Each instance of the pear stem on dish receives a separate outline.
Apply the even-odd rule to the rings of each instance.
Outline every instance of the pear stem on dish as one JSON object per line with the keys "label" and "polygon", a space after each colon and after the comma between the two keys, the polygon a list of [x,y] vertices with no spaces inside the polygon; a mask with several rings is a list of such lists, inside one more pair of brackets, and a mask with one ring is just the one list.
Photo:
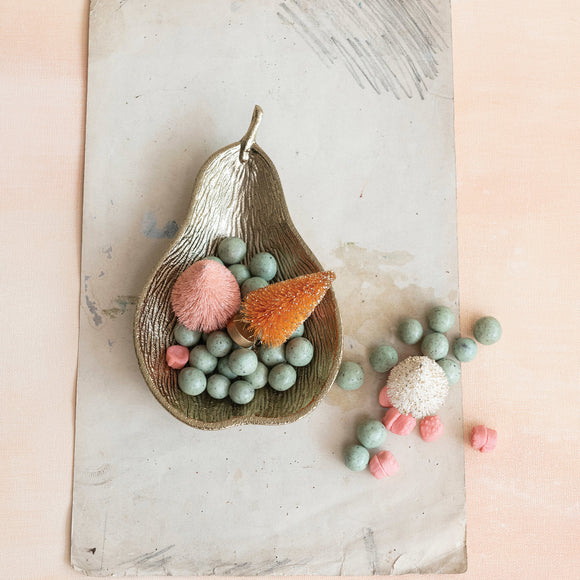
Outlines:
{"label": "pear stem on dish", "polygon": [[250,149],[251,149],[255,142],[257,131],[263,115],[263,111],[260,106],[256,105],[254,109],[250,125],[246,133],[240,143],[240,162],[243,163],[248,162]]}

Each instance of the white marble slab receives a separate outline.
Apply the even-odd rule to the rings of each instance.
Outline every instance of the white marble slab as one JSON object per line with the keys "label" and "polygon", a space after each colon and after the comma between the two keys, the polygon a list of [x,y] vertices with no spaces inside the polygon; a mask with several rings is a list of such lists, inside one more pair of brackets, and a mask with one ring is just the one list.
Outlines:
{"label": "white marble slab", "polygon": [[[424,317],[429,306],[440,302],[458,309],[458,292],[450,22],[448,1],[382,2],[171,0],[94,0],[91,5],[87,138],[83,230],[82,299],[76,434],[72,554],[73,567],[92,575],[156,574],[235,575],[280,574],[359,575],[461,571],[465,569],[465,512],[461,388],[455,385],[441,414],[447,432],[437,443],[425,444],[416,432],[404,438],[390,434],[384,446],[397,456],[401,471],[388,481],[376,481],[369,472],[351,473],[342,465],[342,449],[354,441],[356,424],[365,417],[382,418],[376,396],[384,380],[366,363],[369,348],[384,341],[395,345],[401,357],[418,351],[397,341],[394,331],[400,316]],[[363,363],[367,379],[360,391],[348,393],[335,388],[311,415],[288,426],[234,428],[218,432],[199,432],[177,421],[154,400],[139,372],[131,338],[135,299],[185,216],[197,171],[210,153],[243,137],[255,103],[265,110],[257,141],[277,166],[295,225],[323,264],[337,273],[335,288],[344,322],[345,358]]]}

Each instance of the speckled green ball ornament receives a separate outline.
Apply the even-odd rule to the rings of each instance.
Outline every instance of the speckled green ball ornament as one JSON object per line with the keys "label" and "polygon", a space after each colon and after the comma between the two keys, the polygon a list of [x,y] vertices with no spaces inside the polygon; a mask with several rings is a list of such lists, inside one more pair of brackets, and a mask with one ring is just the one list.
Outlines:
{"label": "speckled green ball ornament", "polygon": [[294,367],[286,363],[281,363],[270,369],[268,376],[268,383],[275,391],[285,391],[292,387],[295,384],[297,375]]}
{"label": "speckled green ball ornament", "polygon": [[398,363],[398,354],[394,347],[387,345],[382,345],[373,349],[370,355],[369,360],[372,367],[376,372],[385,373]]}
{"label": "speckled green ball ornament", "polygon": [[427,317],[429,328],[436,332],[442,333],[446,333],[452,328],[455,321],[455,316],[451,309],[445,306],[436,306],[430,310]]}
{"label": "speckled green ball ornament", "polygon": [[201,336],[201,332],[196,330],[191,330],[182,325],[183,324],[178,323],[174,329],[174,337],[177,343],[183,346],[191,347],[197,344],[200,340]]}
{"label": "speckled green ball ornament", "polygon": [[233,342],[229,335],[225,332],[220,330],[219,331],[215,331],[209,334],[206,341],[206,346],[209,352],[214,356],[218,358],[226,356],[232,349]]}
{"label": "speckled green ball ornament", "polygon": [[298,337],[300,337],[304,335],[304,324],[302,323],[290,336],[288,340]]}
{"label": "speckled green ball ornament", "polygon": [[232,351],[227,361],[232,372],[239,376],[245,376],[254,372],[258,365],[258,357],[252,350],[243,348]]}
{"label": "speckled green ball ornament", "polygon": [[498,320],[491,316],[486,316],[477,320],[474,326],[473,331],[475,339],[480,343],[484,345],[490,345],[499,341],[502,335],[502,328]]}
{"label": "speckled green ball ornament", "polygon": [[251,259],[249,267],[252,276],[263,278],[264,280],[269,281],[273,279],[277,272],[277,262],[273,255],[267,252],[256,253]]}
{"label": "speckled green ball ornament", "polygon": [[194,396],[201,394],[205,390],[207,382],[205,374],[199,369],[191,367],[185,367],[180,372],[178,376],[178,386],[186,394]]}
{"label": "speckled green ball ornament", "polygon": [[381,421],[369,419],[358,425],[357,430],[357,437],[360,443],[367,449],[372,449],[380,446],[385,441],[387,434],[387,430]]}
{"label": "speckled green ball ornament", "polygon": [[336,382],[338,386],[345,390],[356,390],[360,388],[364,381],[364,371],[360,365],[351,361],[343,361],[336,378]]}
{"label": "speckled green ball ornament", "polygon": [[244,405],[252,401],[255,395],[255,392],[251,385],[245,380],[239,380],[234,382],[230,385],[229,394],[230,399],[235,403],[240,405]]}
{"label": "speckled green ball ornament", "polygon": [[370,454],[367,448],[360,445],[350,445],[345,449],[344,456],[344,462],[347,468],[356,472],[363,471],[367,466],[370,460]]}
{"label": "speckled green ball ornament", "polygon": [[423,339],[421,345],[421,350],[422,354],[431,358],[434,360],[438,360],[445,357],[449,351],[449,342],[445,335],[438,332],[434,332],[426,335]]}
{"label": "speckled green ball ornament", "polygon": [[218,360],[217,368],[217,372],[231,380],[237,378],[237,374],[233,372],[229,366],[229,357],[226,356]]}
{"label": "speckled green ball ornament", "polygon": [[242,299],[243,299],[251,292],[260,288],[268,286],[268,282],[264,279],[260,277],[250,277],[242,283],[240,290]]}
{"label": "speckled green ball ornament", "polygon": [[271,367],[281,363],[286,362],[285,353],[285,344],[283,344],[278,347],[268,347],[264,345],[261,345],[258,350],[258,354],[259,360],[265,364],[266,366]]}
{"label": "speckled green ball ornament", "polygon": [[244,259],[246,252],[246,245],[244,241],[237,237],[229,237],[222,240],[219,244],[217,253],[219,257],[223,262],[224,264],[229,265],[240,262]]}
{"label": "speckled green ball ornament", "polygon": [[256,370],[249,374],[244,377],[244,380],[251,384],[254,389],[259,389],[263,387],[267,384],[268,380],[268,376],[269,370],[267,366],[262,362],[258,362]]}
{"label": "speckled green ball ornament", "polygon": [[411,318],[406,318],[400,322],[397,333],[401,341],[409,345],[413,345],[419,342],[419,341],[423,335],[423,329],[421,324],[418,320]]}
{"label": "speckled green ball ornament", "polygon": [[469,362],[473,360],[477,354],[477,346],[474,340],[470,338],[462,337],[456,340],[453,345],[453,353],[455,357],[461,362]]}
{"label": "speckled green ball ornament", "polygon": [[286,343],[285,354],[288,363],[296,367],[302,367],[308,365],[312,360],[314,353],[314,347],[308,339],[303,337],[298,337],[290,340]]}
{"label": "speckled green ball ornament", "polygon": [[231,383],[230,379],[221,374],[217,374],[217,373],[210,376],[207,380],[207,385],[206,389],[208,394],[213,398],[219,400],[224,399],[228,396],[229,388]]}
{"label": "speckled green ball ornament", "polygon": [[247,280],[251,277],[250,271],[246,265],[237,263],[229,266],[228,268],[233,275],[239,285],[241,285]]}
{"label": "speckled green ball ornament", "polygon": [[217,357],[216,357],[210,353],[205,345],[196,345],[190,352],[189,362],[190,366],[194,367],[206,374],[212,373],[215,369],[217,365]]}
{"label": "speckled green ball ornament", "polygon": [[459,364],[451,359],[445,358],[436,361],[438,365],[442,368],[446,375],[449,385],[453,385],[457,383],[460,378],[461,374],[461,369]]}

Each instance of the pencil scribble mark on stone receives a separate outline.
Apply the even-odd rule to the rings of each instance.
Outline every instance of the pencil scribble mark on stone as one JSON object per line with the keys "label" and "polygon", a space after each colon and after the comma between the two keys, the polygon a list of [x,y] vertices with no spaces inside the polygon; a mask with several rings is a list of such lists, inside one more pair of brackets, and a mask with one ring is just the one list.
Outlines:
{"label": "pencil scribble mark on stone", "polygon": [[290,558],[280,558],[276,555],[274,561],[260,562],[218,563],[209,571],[209,575],[216,576],[228,576],[232,575],[239,576],[247,576],[291,574],[298,567],[306,565],[307,560],[292,561]]}
{"label": "pencil scribble mark on stone", "polygon": [[175,547],[175,543],[163,548],[157,549],[141,555],[134,559],[122,562],[121,565],[127,565],[131,568],[134,568],[137,572],[142,571],[160,573],[162,572],[167,575],[168,571],[167,566],[171,561],[171,557],[168,553]]}
{"label": "pencil scribble mark on stone", "polygon": [[363,540],[369,561],[370,573],[373,575],[375,575],[377,571],[376,565],[377,555],[377,549],[374,537],[374,533],[372,529],[366,527],[363,531]]}
{"label": "pencil scribble mark on stone", "polygon": [[397,99],[418,95],[422,100],[428,91],[427,82],[437,77],[439,68],[437,54],[447,47],[437,6],[429,0],[364,0],[357,2],[353,0],[285,0],[279,4],[278,16],[286,25],[291,26],[327,67],[340,63],[345,67],[360,88],[371,87],[377,94],[390,93]]}

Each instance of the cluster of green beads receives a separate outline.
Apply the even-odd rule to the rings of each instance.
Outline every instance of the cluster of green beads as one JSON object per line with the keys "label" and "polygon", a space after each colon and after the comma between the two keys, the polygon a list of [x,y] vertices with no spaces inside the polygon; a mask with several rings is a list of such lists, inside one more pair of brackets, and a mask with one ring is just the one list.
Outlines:
{"label": "cluster of green beads", "polygon": [[[450,351],[458,362],[468,362],[474,359],[477,353],[477,344],[473,339],[466,337],[460,337],[455,340],[451,348],[445,333],[451,329],[455,321],[455,317],[452,311],[446,306],[436,306],[429,311],[427,317],[429,327],[432,332],[424,335],[422,325],[417,319],[407,318],[400,322],[397,333],[402,342],[409,345],[419,344],[422,354],[431,358],[437,362],[445,372],[450,385],[457,383],[461,374],[460,366],[455,360],[446,357]],[[477,341],[483,344],[492,344],[498,341],[501,336],[501,326],[495,318],[488,316],[478,320],[474,327],[474,335]]]}
{"label": "cluster of green beads", "polygon": [[[352,361],[343,361],[340,368],[335,381],[343,390],[356,390],[360,388],[364,381],[364,371],[361,365]],[[398,363],[398,355],[395,349],[389,345],[384,345],[376,348],[371,352],[370,359],[370,363],[374,370],[381,373],[389,370]]]}
{"label": "cluster of green beads", "polygon": [[[207,334],[189,329],[178,323],[173,331],[176,343],[190,348],[189,365],[179,371],[178,386],[187,395],[196,396],[204,392],[214,399],[221,400],[229,397],[236,404],[243,405],[253,401],[256,390],[269,386],[280,393],[293,387],[297,379],[296,369],[310,364],[314,354],[314,346],[305,336],[303,324],[290,336],[286,343],[274,349],[265,346],[242,348],[233,342],[226,330],[217,330]],[[277,273],[277,263],[275,257],[266,252],[255,254],[247,265],[240,263],[246,258],[246,244],[241,238],[230,237],[220,241],[216,255],[207,257],[226,266],[231,271],[239,285],[242,299],[251,291],[267,286]]]}
{"label": "cluster of green beads", "polygon": [[408,345],[420,344],[421,353],[436,361],[444,371],[450,385],[457,383],[461,374],[460,366],[453,360],[447,357],[450,347],[449,342],[445,334],[452,328],[455,321],[455,314],[447,306],[437,306],[428,311],[427,317],[428,325],[432,332],[425,335],[423,327],[418,320],[411,318],[405,318],[398,324],[397,335],[402,342]]}
{"label": "cluster of green beads", "polygon": [[358,425],[356,433],[358,441],[358,444],[349,445],[344,452],[344,462],[347,468],[353,471],[361,471],[366,468],[370,460],[370,454],[369,450],[377,448],[383,444],[387,436],[387,430],[381,421],[371,419],[367,419]]}
{"label": "cluster of green beads", "polygon": [[[415,318],[405,318],[399,324],[397,330],[398,338],[407,345],[419,345],[422,354],[436,361],[445,373],[450,385],[456,384],[461,377],[461,368],[457,361],[468,362],[474,359],[477,353],[477,344],[473,339],[466,337],[457,338],[451,348],[445,333],[451,330],[455,322],[455,315],[447,306],[435,306],[428,311],[427,318],[429,328],[432,332],[425,334],[422,324]],[[364,369],[357,363],[350,361],[343,361],[336,379],[338,386],[345,390],[356,390],[362,386],[364,379]],[[398,364],[398,353],[392,345],[379,345],[370,352],[369,361],[372,368],[379,373],[385,373]],[[494,317],[486,316],[476,321],[473,331],[474,337],[480,344],[489,345],[498,341],[502,333],[501,325]],[[456,360],[448,358],[450,350]]]}

